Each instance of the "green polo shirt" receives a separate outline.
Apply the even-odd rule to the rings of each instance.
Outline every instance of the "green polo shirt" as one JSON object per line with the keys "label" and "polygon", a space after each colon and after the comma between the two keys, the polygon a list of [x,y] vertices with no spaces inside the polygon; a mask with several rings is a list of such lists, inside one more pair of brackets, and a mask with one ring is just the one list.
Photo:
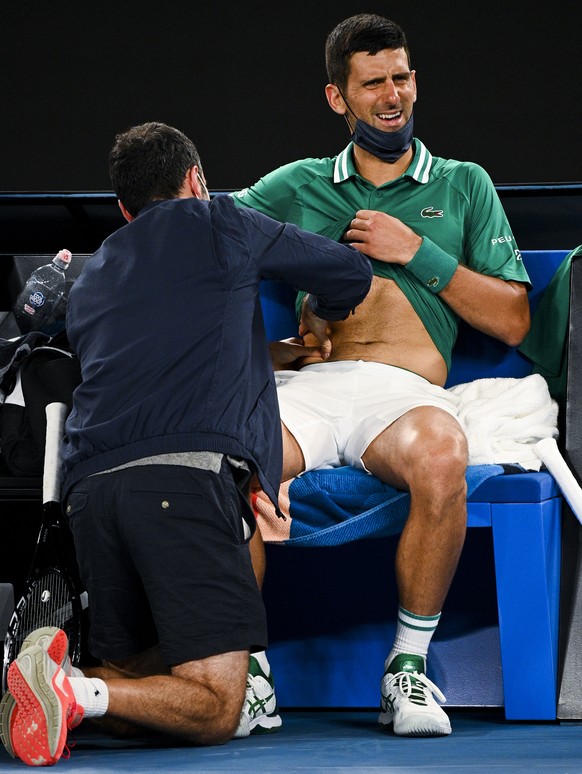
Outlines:
{"label": "green polo shirt", "polygon": [[[358,209],[368,209],[386,212],[402,221],[424,240],[419,251],[429,258],[442,250],[476,272],[529,284],[529,279],[510,227],[492,182],[486,172],[477,164],[433,157],[421,141],[415,138],[413,161],[402,176],[377,188],[357,173],[353,158],[352,142],[336,158],[306,159],[283,166],[262,178],[254,186],[232,194],[236,203],[256,209],[277,220],[293,223],[305,229],[340,241]],[[395,281],[412,304],[449,368],[452,348],[457,335],[458,317],[436,293],[400,265],[384,263],[371,259],[374,273]],[[304,294],[299,293],[298,309]]]}

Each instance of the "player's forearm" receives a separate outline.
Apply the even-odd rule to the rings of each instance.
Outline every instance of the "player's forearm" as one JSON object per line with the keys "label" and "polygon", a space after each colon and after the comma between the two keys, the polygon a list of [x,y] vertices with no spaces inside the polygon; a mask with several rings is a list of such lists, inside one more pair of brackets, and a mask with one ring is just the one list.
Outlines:
{"label": "player's forearm", "polygon": [[447,284],[439,294],[444,301],[463,319],[473,327],[498,339],[511,346],[517,346],[524,338],[530,328],[530,313],[526,287],[522,283],[510,281],[477,273],[460,264]]}

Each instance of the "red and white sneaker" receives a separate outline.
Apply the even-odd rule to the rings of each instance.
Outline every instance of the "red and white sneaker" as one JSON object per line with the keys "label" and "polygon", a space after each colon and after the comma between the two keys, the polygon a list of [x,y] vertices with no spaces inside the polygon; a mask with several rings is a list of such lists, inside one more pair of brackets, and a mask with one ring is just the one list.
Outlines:
{"label": "red and white sneaker", "polygon": [[8,686],[16,704],[17,711],[12,713],[9,723],[9,735],[14,752],[26,764],[34,766],[55,764],[60,758],[66,745],[68,725],[68,720],[77,714],[77,706],[73,691],[65,671],[53,661],[47,650],[40,645],[33,645],[22,650],[17,658],[10,666],[8,673]]}
{"label": "red and white sneaker", "polygon": [[[33,631],[24,641],[20,651],[19,656],[26,649],[34,645],[38,645],[45,649],[52,660],[63,669],[65,673],[68,677],[75,676],[82,676],[82,671],[72,665],[68,650],[69,645],[66,633],[62,630],[56,627],[43,627]],[[68,718],[67,723],[69,730],[73,729],[79,725],[84,717],[84,708],[77,704],[75,712]]]}
{"label": "red and white sneaker", "polygon": [[[45,649],[52,660],[62,668],[69,677],[76,674],[82,675],[81,671],[72,666],[68,653],[68,640],[64,631],[55,627],[43,627],[33,631],[23,642],[20,653],[32,646],[38,645]],[[11,730],[18,712],[18,707],[11,693],[7,690],[0,702],[0,738],[8,753],[13,757],[20,757],[14,748],[11,737]],[[76,710],[67,721],[68,728],[72,729],[79,725],[83,718],[84,710],[80,705],[76,705]]]}

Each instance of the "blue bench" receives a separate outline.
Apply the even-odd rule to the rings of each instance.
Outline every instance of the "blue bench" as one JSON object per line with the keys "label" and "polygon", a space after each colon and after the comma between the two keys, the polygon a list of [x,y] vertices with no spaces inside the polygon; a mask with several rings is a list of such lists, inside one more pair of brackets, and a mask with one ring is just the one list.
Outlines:
{"label": "blue bench", "polygon": [[[447,695],[449,706],[504,706],[507,720],[555,720],[558,674],[558,621],[560,580],[561,498],[553,478],[546,472],[497,476],[486,481],[468,499],[468,534],[464,553],[429,654],[429,675]],[[384,660],[394,637],[397,598],[392,567],[397,541],[396,537],[360,541],[333,548],[308,548],[267,544],[268,567],[264,593],[269,617],[270,657],[281,707],[377,707]],[[522,377],[531,373],[531,363],[517,351],[462,324],[447,386],[487,377]],[[294,293],[289,287],[266,281],[262,288],[262,303],[268,337],[274,340],[294,335],[297,326],[293,310]],[[524,260],[534,286],[529,298],[532,312],[567,250],[524,252]]]}

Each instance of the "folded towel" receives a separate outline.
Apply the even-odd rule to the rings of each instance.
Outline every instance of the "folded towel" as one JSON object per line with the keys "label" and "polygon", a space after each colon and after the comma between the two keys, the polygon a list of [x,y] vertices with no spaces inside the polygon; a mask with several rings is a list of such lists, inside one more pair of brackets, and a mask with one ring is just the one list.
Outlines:
{"label": "folded towel", "polygon": [[459,417],[468,439],[470,465],[493,464],[517,464],[529,470],[539,470],[542,463],[534,448],[536,443],[545,437],[557,438],[558,403],[551,398],[547,383],[541,375],[534,374],[523,378],[486,378],[454,386],[448,390],[459,398]]}

